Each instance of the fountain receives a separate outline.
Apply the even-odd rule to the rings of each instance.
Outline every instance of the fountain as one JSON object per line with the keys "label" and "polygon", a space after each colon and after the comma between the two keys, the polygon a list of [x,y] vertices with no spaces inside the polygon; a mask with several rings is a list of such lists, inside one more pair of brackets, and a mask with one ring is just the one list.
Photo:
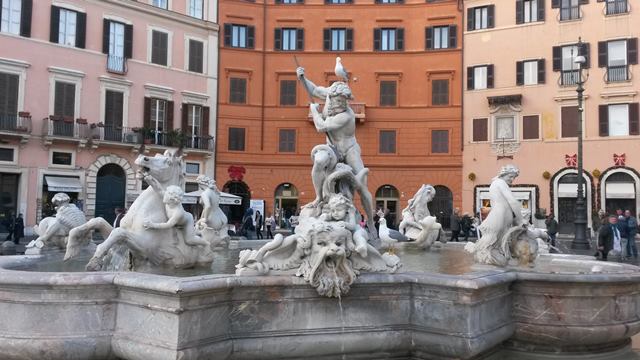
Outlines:
{"label": "fountain", "polygon": [[[351,220],[356,213],[353,195],[359,192],[365,214],[371,219],[366,187],[367,170],[351,152],[332,148],[333,141],[350,141],[346,135],[327,131],[329,143],[315,148],[312,180],[318,197],[306,208],[295,234],[268,242],[229,240],[229,246],[220,251],[222,218],[217,210],[215,184],[208,178],[201,181],[210,211],[193,225],[195,231],[183,228],[193,223],[172,205],[181,194],[181,153],[174,151],[152,157],[141,155],[136,162],[142,176],[151,186],[143,192],[117,229],[96,218],[70,231],[66,263],[62,253],[0,257],[0,359],[298,359],[302,358],[397,359],[639,359],[630,350],[630,337],[640,331],[640,267],[597,261],[593,257],[538,253],[535,243],[545,234],[518,221],[520,213],[496,210],[511,203],[492,203],[494,231],[483,230],[483,239],[466,250],[458,244],[435,242],[442,230],[425,209],[432,196],[428,185],[423,186],[406,210],[403,233],[416,241],[399,244],[397,255],[379,253],[376,234],[364,230]],[[330,96],[322,114],[312,105],[315,126],[322,130],[338,116],[349,126],[353,113],[342,99],[351,94],[346,81],[329,89],[319,88],[303,79],[313,95]],[[109,235],[90,258],[73,251],[75,243],[94,230]],[[508,200],[508,191],[497,181],[498,192]],[[505,176],[515,176],[514,167],[500,172]],[[110,271],[84,271],[90,259],[90,268]],[[348,150],[358,148],[354,137]]]}

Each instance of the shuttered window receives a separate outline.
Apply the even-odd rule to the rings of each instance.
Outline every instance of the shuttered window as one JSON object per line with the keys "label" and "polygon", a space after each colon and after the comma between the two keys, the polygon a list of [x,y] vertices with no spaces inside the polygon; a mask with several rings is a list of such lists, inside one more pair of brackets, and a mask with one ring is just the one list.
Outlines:
{"label": "shuttered window", "polygon": [[325,28],[323,31],[323,49],[326,51],[353,51],[353,29],[349,28]]}
{"label": "shuttered window", "polygon": [[75,107],[75,84],[57,81],[55,84],[54,105],[54,113],[53,115],[70,118],[74,119]]}
{"label": "shuttered window", "polygon": [[440,79],[438,80],[432,80],[432,105],[449,105],[449,80],[445,79]]}
{"label": "shuttered window", "polygon": [[577,137],[578,115],[578,106],[566,106],[561,108],[561,137],[564,138],[573,137]]}
{"label": "shuttered window", "polygon": [[457,25],[450,25],[446,26],[426,27],[426,41],[425,48],[429,50],[445,49],[450,48],[457,48]]}
{"label": "shuttered window", "polygon": [[152,37],[151,58],[151,62],[155,64],[166,66],[168,65],[168,35],[167,33],[155,30],[152,30]]}
{"label": "shuttered window", "polygon": [[228,150],[233,151],[245,151],[245,128],[229,128]]}
{"label": "shuttered window", "polygon": [[31,33],[31,22],[33,2],[32,0],[2,0],[0,3],[0,32],[5,32],[26,37],[30,37]]}
{"label": "shuttered window", "polygon": [[384,153],[388,154],[392,153],[396,153],[396,130],[381,130],[379,134],[379,153]]}
{"label": "shuttered window", "polygon": [[531,116],[523,116],[523,124],[522,128],[523,134],[523,140],[539,139],[539,115],[533,115]]}
{"label": "shuttered window", "polygon": [[475,7],[467,9],[467,30],[469,31],[482,29],[493,28],[494,26],[495,5],[489,5],[487,6]]}
{"label": "shuttered window", "polygon": [[474,118],[473,121],[473,131],[472,138],[474,142],[488,141],[488,118]]}
{"label": "shuttered window", "polygon": [[204,46],[203,42],[191,39],[189,41],[189,60],[188,64],[189,64],[188,70],[199,73],[203,73],[204,57]]}
{"label": "shuttered window", "polygon": [[396,96],[397,88],[397,81],[380,81],[380,106],[396,106],[397,102]]}
{"label": "shuttered window", "polygon": [[18,110],[19,81],[19,76],[14,74],[0,73],[0,121],[6,117],[13,117],[17,116]]}
{"label": "shuttered window", "polygon": [[254,48],[255,32],[255,27],[253,26],[234,24],[224,24],[224,45],[228,47],[245,48]]}
{"label": "shuttered window", "polygon": [[296,135],[296,131],[293,129],[279,129],[279,152],[295,152]]}
{"label": "shuttered window", "polygon": [[375,28],[374,31],[374,51],[402,51],[404,48],[404,28]]}
{"label": "shuttered window", "polygon": [[599,108],[599,136],[617,136],[640,135],[640,126],[639,103],[631,103],[629,104],[622,104],[600,105]]}
{"label": "shuttered window", "polygon": [[280,105],[285,106],[296,106],[296,80],[280,80]]}
{"label": "shuttered window", "polygon": [[275,28],[274,31],[274,49],[284,51],[295,51],[304,50],[304,29],[294,28]]}
{"label": "shuttered window", "polygon": [[243,78],[230,78],[230,100],[229,98],[230,103],[239,104],[246,104],[247,79]]}
{"label": "shuttered window", "polygon": [[107,90],[105,93],[105,126],[110,127],[114,129],[123,126],[123,114],[124,95],[122,92]]}
{"label": "shuttered window", "polygon": [[535,22],[540,21],[544,21],[545,15],[545,5],[544,0],[516,0],[516,23],[518,24]]}
{"label": "shuttered window", "polygon": [[449,153],[449,130],[431,130],[431,153]]}
{"label": "shuttered window", "polygon": [[51,6],[50,33],[50,42],[81,48],[85,48],[86,19],[86,15],[87,14],[55,6]]}
{"label": "shuttered window", "polygon": [[494,88],[494,65],[483,65],[479,66],[467,67],[467,90],[478,90],[490,88]]}

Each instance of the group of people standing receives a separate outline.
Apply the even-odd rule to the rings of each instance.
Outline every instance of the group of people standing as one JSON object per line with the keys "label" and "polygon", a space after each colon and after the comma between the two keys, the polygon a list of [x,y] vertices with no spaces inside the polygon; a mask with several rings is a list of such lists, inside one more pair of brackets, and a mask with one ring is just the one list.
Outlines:
{"label": "group of people standing", "polygon": [[5,220],[5,226],[9,235],[6,236],[6,240],[11,241],[12,239],[15,244],[19,244],[20,240],[24,237],[24,223],[23,214],[21,213],[16,217],[13,213]]}
{"label": "group of people standing", "polygon": [[269,214],[266,218],[257,210],[255,212],[255,218],[253,209],[248,208],[244,215],[240,232],[240,236],[250,237],[254,231],[257,239],[264,239],[264,235],[263,233],[266,229],[266,239],[270,239],[274,237],[273,232],[276,228],[276,221],[273,215]]}
{"label": "group of people standing", "polygon": [[[450,218],[451,237],[450,241],[456,242],[460,241],[459,237],[461,236],[465,237],[463,241],[467,242],[470,234],[474,228],[478,229],[477,228],[480,223],[479,217],[473,217],[467,212],[463,213],[461,217],[460,212],[460,208],[455,208]],[[474,236],[479,237],[478,233],[470,235]]]}
{"label": "group of people standing", "polygon": [[617,209],[615,214],[607,215],[602,209],[598,214],[598,224],[593,224],[598,226],[598,252],[594,255],[606,261],[609,253],[613,253],[620,254],[621,259],[625,260],[632,257],[638,259],[638,252],[635,238],[638,231],[638,221],[636,217],[632,215],[630,210]]}

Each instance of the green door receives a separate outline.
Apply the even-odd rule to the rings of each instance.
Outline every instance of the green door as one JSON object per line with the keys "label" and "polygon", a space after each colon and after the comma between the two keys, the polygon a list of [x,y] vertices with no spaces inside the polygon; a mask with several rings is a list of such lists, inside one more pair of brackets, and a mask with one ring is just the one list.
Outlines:
{"label": "green door", "polygon": [[115,208],[124,208],[125,202],[125,198],[126,176],[124,171],[120,166],[113,164],[107,164],[98,171],[96,186],[96,217],[102,217],[107,221],[112,224],[115,218]]}

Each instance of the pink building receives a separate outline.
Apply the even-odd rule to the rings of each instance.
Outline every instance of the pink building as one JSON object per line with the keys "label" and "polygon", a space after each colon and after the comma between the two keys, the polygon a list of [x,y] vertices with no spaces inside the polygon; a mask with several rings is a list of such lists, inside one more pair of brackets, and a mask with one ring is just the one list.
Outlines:
{"label": "pink building", "polygon": [[188,191],[193,189],[195,177],[200,174],[213,175],[217,85],[217,46],[218,42],[217,5],[213,0],[112,0],[92,1],[70,0],[2,0],[0,38],[0,223],[12,213],[23,213],[28,229],[43,217],[53,214],[49,199],[57,192],[67,192],[84,210],[88,217],[101,216],[112,219],[114,208],[124,206],[134,198],[144,185],[135,178],[133,163],[142,142],[151,155],[182,143],[187,156]]}
{"label": "pink building", "polygon": [[[508,163],[519,165],[521,172],[512,191],[533,214],[540,209],[553,212],[560,225],[560,233],[573,233],[577,185],[576,155],[577,151],[578,117],[577,82],[579,72],[575,57],[585,55],[583,73],[589,75],[585,85],[583,112],[584,162],[589,227],[593,228],[594,217],[600,209],[611,212],[618,208],[627,209],[637,215],[640,211],[640,158],[638,38],[640,34],[640,9],[638,1],[622,0],[519,0],[515,1],[466,0],[465,7],[464,58],[466,82],[464,96],[463,211],[477,211],[488,204],[488,186],[500,167]],[[577,46],[580,37],[583,43],[582,49]]]}

